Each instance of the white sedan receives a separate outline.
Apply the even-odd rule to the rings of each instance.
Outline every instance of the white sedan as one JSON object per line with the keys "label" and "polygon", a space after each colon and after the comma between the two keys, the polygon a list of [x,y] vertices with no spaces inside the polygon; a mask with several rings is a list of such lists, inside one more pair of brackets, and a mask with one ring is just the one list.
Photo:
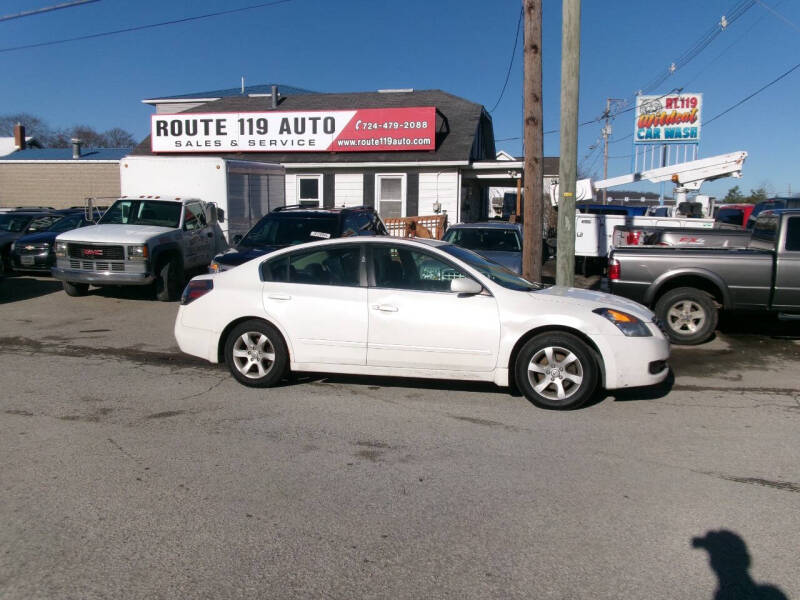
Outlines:
{"label": "white sedan", "polygon": [[627,299],[592,291],[536,285],[464,248],[435,240],[380,238],[343,238],[294,246],[251,261],[229,271],[193,278],[185,289],[175,325],[175,336],[182,351],[215,363],[225,361],[234,377],[247,386],[271,387],[292,371],[486,381],[502,386],[515,384],[531,402],[543,408],[570,409],[583,405],[600,385],[609,389],[657,384],[668,375],[669,345],[648,308]]}

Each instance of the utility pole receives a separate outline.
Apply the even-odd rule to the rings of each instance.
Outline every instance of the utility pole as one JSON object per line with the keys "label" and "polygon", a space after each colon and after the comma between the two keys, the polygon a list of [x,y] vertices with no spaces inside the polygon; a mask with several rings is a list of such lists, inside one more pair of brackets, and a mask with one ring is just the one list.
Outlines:
{"label": "utility pole", "polygon": [[577,140],[579,84],[580,24],[580,0],[562,0],[562,39],[560,133],[559,188],[557,251],[556,285],[563,286],[570,286],[574,285],[575,253],[575,202],[577,167]]}
{"label": "utility pole", "polygon": [[523,0],[523,6],[525,22],[524,31],[524,139],[525,152],[523,169],[524,185],[522,276],[532,282],[541,282],[542,275],[543,199],[543,139],[542,116],[542,66],[541,51],[542,29],[542,2],[538,0]]}
{"label": "utility pole", "polygon": [[[625,102],[623,99],[608,98],[604,115],[605,122],[602,133],[604,149],[603,170],[603,179],[608,179],[608,140],[612,132],[612,128],[610,122],[612,104],[616,106]],[[607,190],[605,187],[602,191],[603,205],[607,204]]]}

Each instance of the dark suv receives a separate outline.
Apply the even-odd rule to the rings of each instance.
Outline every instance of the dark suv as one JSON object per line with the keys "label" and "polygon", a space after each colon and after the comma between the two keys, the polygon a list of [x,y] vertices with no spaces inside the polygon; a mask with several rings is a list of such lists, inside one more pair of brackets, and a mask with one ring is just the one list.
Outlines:
{"label": "dark suv", "polygon": [[0,213],[0,274],[5,274],[11,269],[10,254],[12,243],[19,238],[28,234],[44,231],[64,215],[52,210],[12,210],[12,211]]}
{"label": "dark suv", "polygon": [[330,238],[369,235],[388,235],[386,228],[374,208],[366,206],[328,209],[297,206],[278,207],[263,217],[244,236],[236,235],[232,241],[232,248],[214,258],[209,268],[210,272],[218,272],[227,270],[257,257],[288,246]]}

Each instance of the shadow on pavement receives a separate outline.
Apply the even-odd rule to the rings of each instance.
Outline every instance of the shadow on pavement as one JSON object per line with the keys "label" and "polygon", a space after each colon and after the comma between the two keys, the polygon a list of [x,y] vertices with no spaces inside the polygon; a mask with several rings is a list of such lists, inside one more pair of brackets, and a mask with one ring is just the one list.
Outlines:
{"label": "shadow on pavement", "polygon": [[670,369],[667,378],[662,382],[656,385],[644,387],[626,388],[611,390],[604,390],[599,394],[596,395],[594,401],[586,405],[588,407],[599,403],[607,399],[611,399],[622,402],[654,400],[666,397],[671,391],[675,382],[674,372]]}
{"label": "shadow on pavement", "polygon": [[0,281],[0,304],[5,304],[22,301],[62,291],[62,285],[60,281],[44,277],[40,278],[21,276],[7,276]]}
{"label": "shadow on pavement", "polygon": [[720,316],[718,331],[727,335],[752,335],[765,336],[777,339],[795,340],[800,339],[800,320],[783,321],[773,314],[732,312],[722,312]]}
{"label": "shadow on pavement", "polygon": [[692,547],[706,550],[709,555],[709,563],[717,578],[718,584],[713,600],[788,600],[787,596],[778,587],[768,584],[756,584],[748,572],[751,565],[751,558],[744,540],[737,534],[728,530],[710,530],[702,537],[696,537],[691,539]]}
{"label": "shadow on pavement", "polygon": [[422,379],[402,377],[346,375],[302,372],[292,374],[280,383],[279,387],[309,384],[352,385],[364,385],[375,389],[382,388],[407,388],[411,390],[418,389],[471,392],[485,394],[508,394],[508,389],[499,387],[491,383],[451,380]]}

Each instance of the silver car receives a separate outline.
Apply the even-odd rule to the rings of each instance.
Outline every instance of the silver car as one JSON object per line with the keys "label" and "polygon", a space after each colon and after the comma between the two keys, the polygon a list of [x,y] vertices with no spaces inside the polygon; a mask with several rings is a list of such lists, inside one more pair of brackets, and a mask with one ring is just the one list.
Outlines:
{"label": "silver car", "polygon": [[500,221],[496,222],[484,222],[452,225],[445,233],[443,240],[473,251],[496,263],[501,265],[518,274],[521,273],[523,236],[521,224]]}

